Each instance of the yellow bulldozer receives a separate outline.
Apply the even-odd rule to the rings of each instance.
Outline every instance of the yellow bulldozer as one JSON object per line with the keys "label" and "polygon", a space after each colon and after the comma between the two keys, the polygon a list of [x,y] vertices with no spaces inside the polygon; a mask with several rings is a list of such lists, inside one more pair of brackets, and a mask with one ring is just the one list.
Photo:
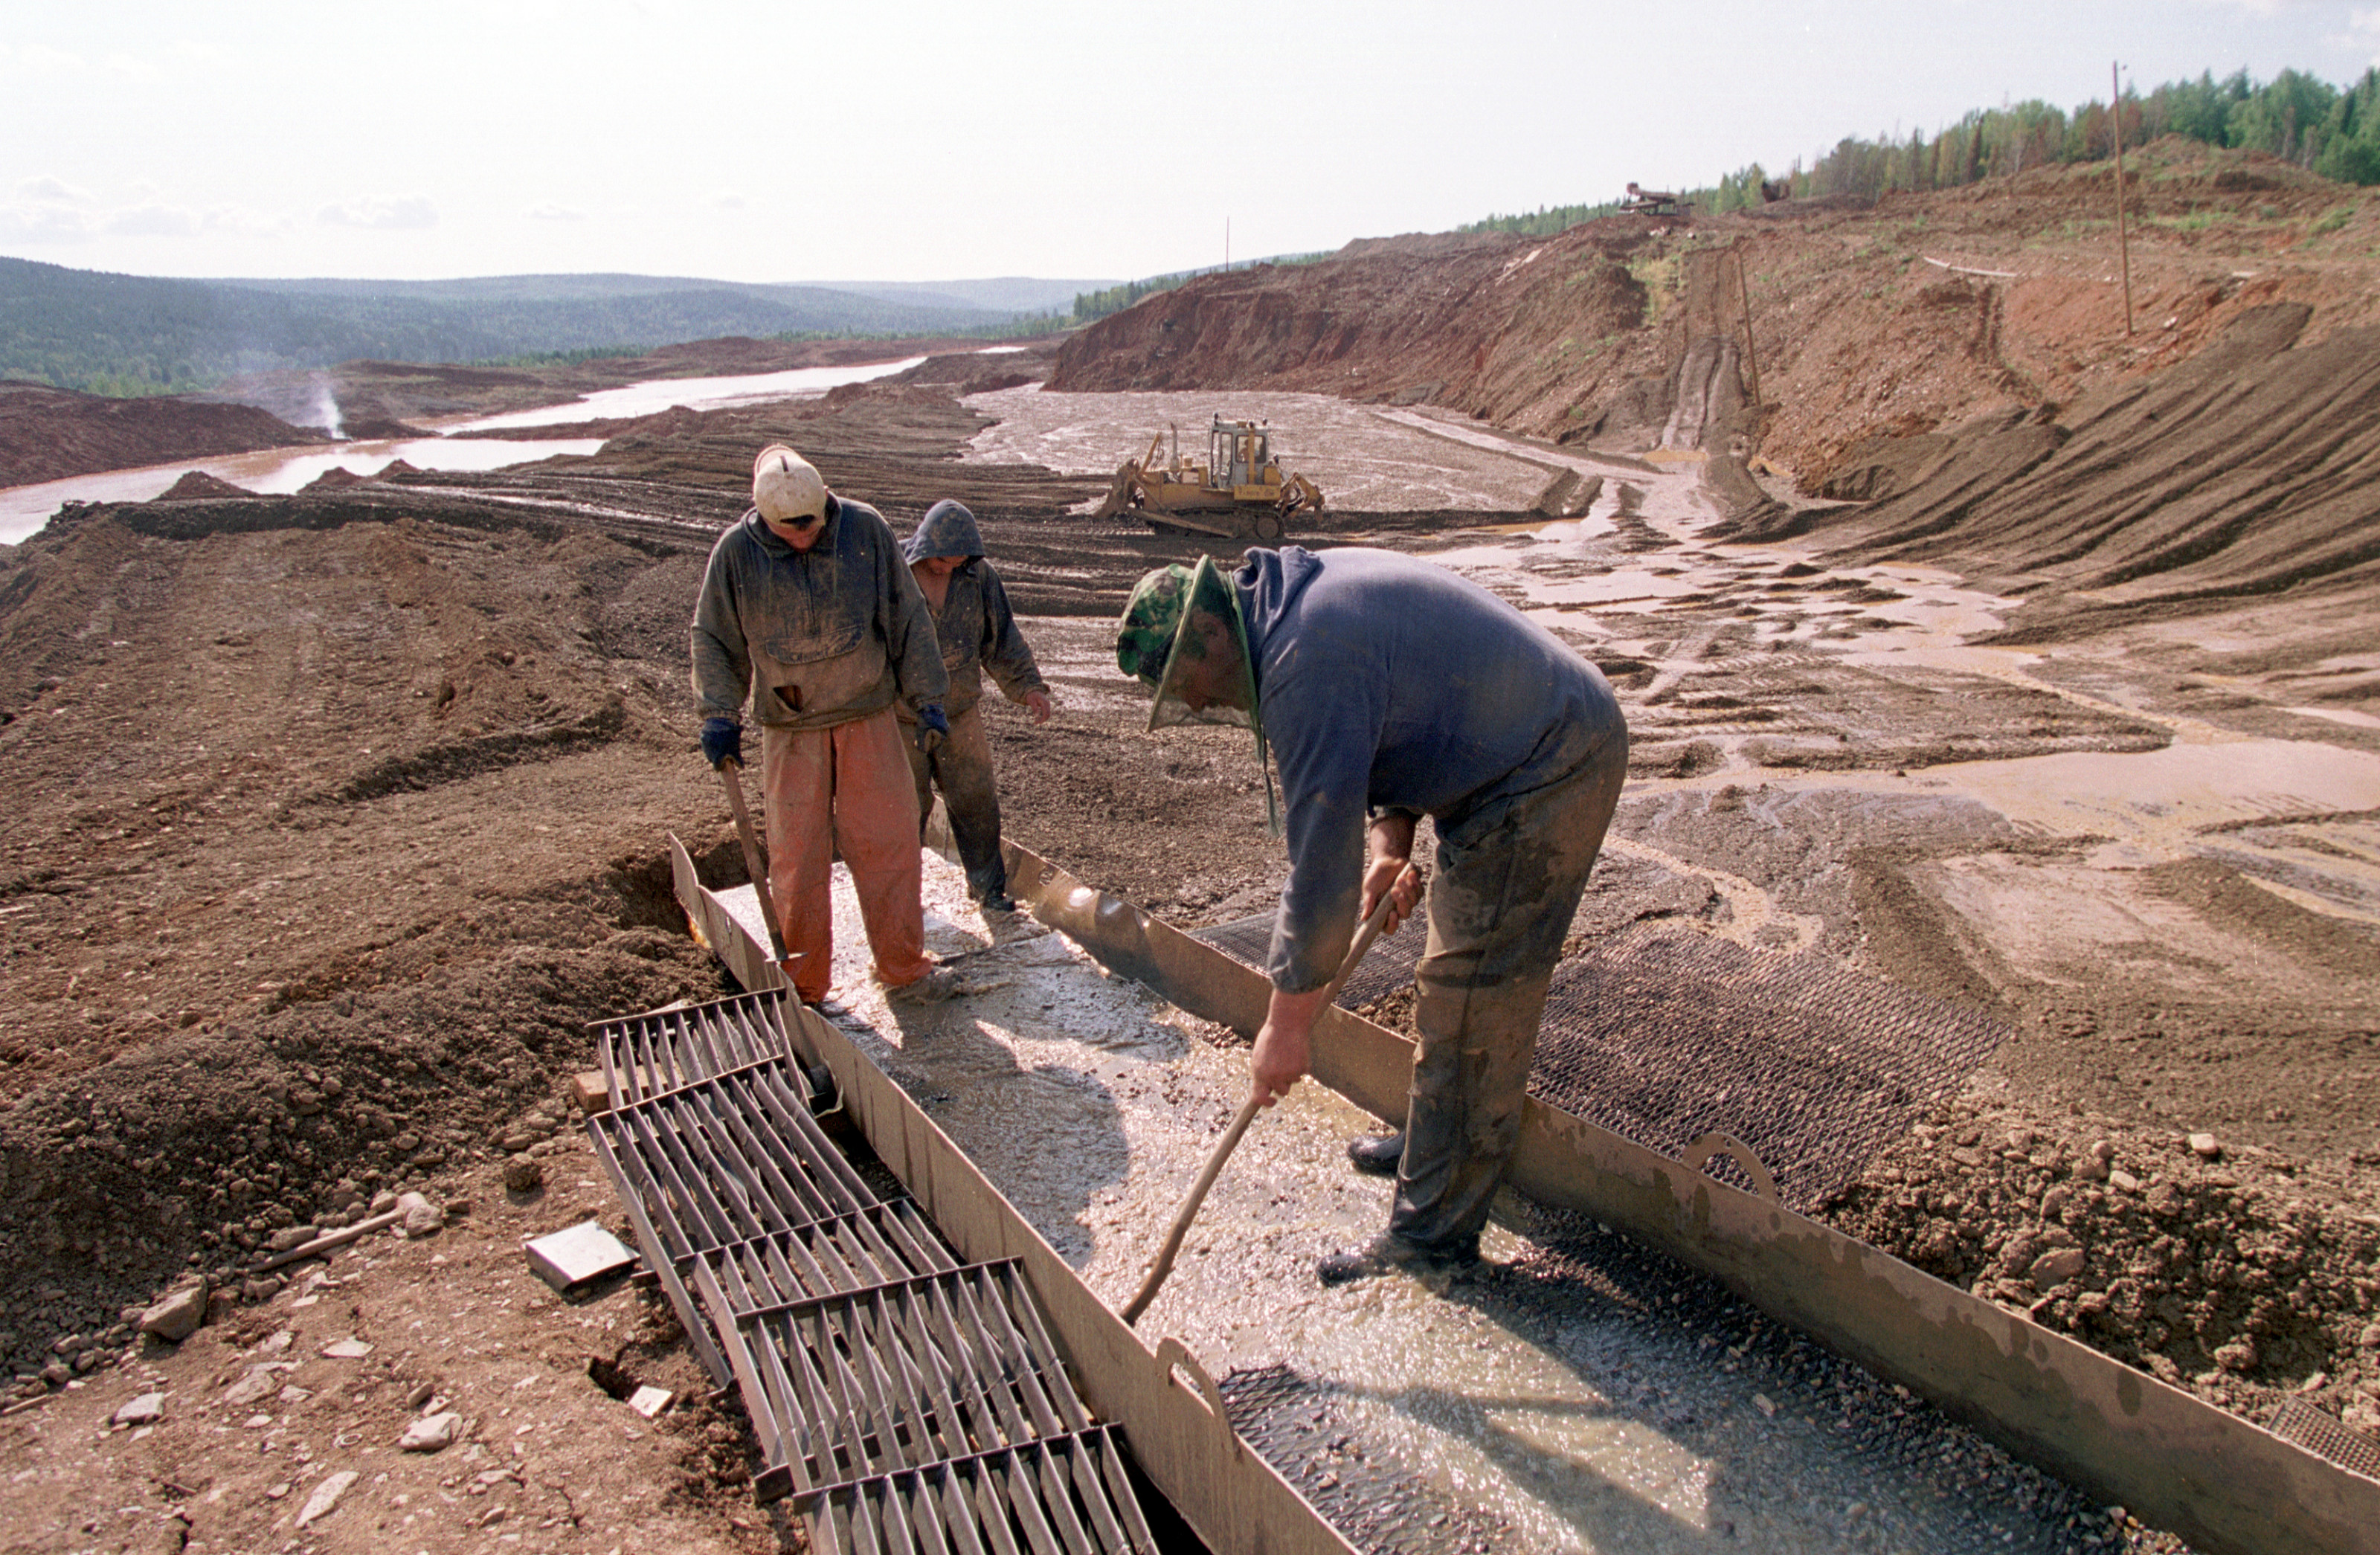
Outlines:
{"label": "yellow bulldozer", "polygon": [[1281,540],[1289,519],[1301,511],[1318,510],[1325,504],[1322,492],[1305,476],[1283,473],[1269,451],[1269,429],[1263,423],[1215,418],[1210,428],[1209,459],[1203,464],[1182,455],[1178,428],[1173,430],[1172,457],[1160,459],[1168,433],[1157,432],[1142,457],[1125,461],[1117,471],[1111,491],[1093,516],[1102,518],[1135,512],[1156,530],[1229,539]]}

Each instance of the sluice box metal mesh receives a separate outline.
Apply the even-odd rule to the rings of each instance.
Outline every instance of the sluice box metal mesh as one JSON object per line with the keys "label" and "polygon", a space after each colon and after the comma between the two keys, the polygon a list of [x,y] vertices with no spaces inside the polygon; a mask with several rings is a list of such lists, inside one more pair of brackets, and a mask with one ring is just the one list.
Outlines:
{"label": "sluice box metal mesh", "polygon": [[[1997,1021],[1839,966],[1818,955],[1764,954],[1681,925],[1633,925],[1560,964],[1552,979],[1529,1086],[1539,1099],[1674,1158],[1705,1134],[1723,1131],[1748,1145],[1773,1176],[1782,1201],[1796,1210],[1809,1210],[1858,1176],[1867,1160],[1989,1058],[2010,1033]],[[1378,941],[1338,1000],[1348,1009],[1368,1004],[1411,981],[1424,935],[1413,929]],[[1196,937],[1259,969],[1269,949],[1273,917],[1269,914],[1201,930]],[[1746,1188],[1751,1180],[1722,1155],[1711,1162],[1712,1174]]]}

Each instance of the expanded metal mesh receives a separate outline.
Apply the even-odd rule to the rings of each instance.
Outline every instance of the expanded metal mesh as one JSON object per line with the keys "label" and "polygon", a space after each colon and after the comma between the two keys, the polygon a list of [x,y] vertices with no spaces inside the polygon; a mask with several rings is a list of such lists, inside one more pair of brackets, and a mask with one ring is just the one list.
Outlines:
{"label": "expanded metal mesh", "polygon": [[1503,1550],[1520,1548],[1510,1525],[1500,1517],[1456,1500],[1411,1465],[1374,1455],[1376,1433],[1358,1433],[1342,1413],[1335,1390],[1283,1364],[1230,1373],[1219,1382],[1232,1427],[1353,1545],[1371,1555],[1444,1555],[1448,1551]]}
{"label": "expanded metal mesh", "polygon": [[2380,1440],[2348,1427],[2317,1405],[2297,1397],[2285,1398],[2271,1426],[2274,1434],[2313,1452],[2337,1465],[2374,1479],[2380,1479]]}
{"label": "expanded metal mesh", "polygon": [[612,1105],[588,1121],[598,1151],[628,1212],[641,1248],[707,1368],[741,1393],[765,1463],[754,1484],[759,1500],[795,1496],[815,1550],[1099,1554],[1156,1549],[1115,1443],[1075,1396],[1016,1261],[962,1266],[913,1200],[878,1195],[811,1116],[809,1086],[783,1035],[783,992],[777,990],[600,1024],[595,1029]]}
{"label": "expanded metal mesh", "polygon": [[[1722,1131],[1747,1144],[1770,1172],[1786,1205],[1806,1211],[1854,1179],[1876,1151],[1903,1134],[1924,1108],[1952,1091],[2007,1039],[2007,1028],[1985,1017],[1845,968],[1815,954],[1766,954],[1685,927],[1642,923],[1613,935],[1555,969],[1531,1075],[1530,1091],[1543,1101],[1674,1158],[1705,1134]],[[1423,936],[1402,934],[1381,940],[1340,996],[1342,1007],[1365,1005],[1411,980]],[[1204,930],[1197,937],[1252,966],[1263,964],[1273,921],[1269,915]],[[1709,1166],[1713,1175],[1748,1188],[1750,1178],[1721,1156]]]}

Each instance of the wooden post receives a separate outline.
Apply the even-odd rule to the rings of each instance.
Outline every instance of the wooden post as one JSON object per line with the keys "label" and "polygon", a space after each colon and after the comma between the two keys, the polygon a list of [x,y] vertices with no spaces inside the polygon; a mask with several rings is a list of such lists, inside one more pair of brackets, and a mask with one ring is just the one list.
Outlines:
{"label": "wooden post", "polygon": [[2125,334],[2128,338],[2133,334],[2131,291],[2130,280],[2128,237],[2124,202],[2124,166],[2122,155],[2122,129],[2119,65],[2111,62],[2111,110],[2115,153],[2115,186],[2124,308]]}

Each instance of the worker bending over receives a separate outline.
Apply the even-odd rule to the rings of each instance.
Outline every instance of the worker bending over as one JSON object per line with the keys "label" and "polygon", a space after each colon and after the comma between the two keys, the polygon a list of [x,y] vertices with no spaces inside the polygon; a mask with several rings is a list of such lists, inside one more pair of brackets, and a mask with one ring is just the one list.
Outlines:
{"label": "worker bending over", "polygon": [[917,820],[902,725],[893,710],[902,705],[917,720],[917,740],[930,744],[950,733],[942,704],[948,685],[925,601],[885,521],[874,508],[831,493],[817,470],[788,446],[771,444],[756,458],[752,506],[713,546],[689,631],[693,689],[705,712],[701,748],[713,766],[742,761],[742,716],[747,695],[760,727],[769,882],[795,990],[807,1004],[824,1001],[832,984],[832,914],[829,869],[837,851],[849,867],[879,980],[895,1001],[932,1002],[954,992],[953,976],[925,954]]}
{"label": "worker bending over", "polygon": [[1119,667],[1156,688],[1150,726],[1193,721],[1252,725],[1261,763],[1269,747],[1279,764],[1289,860],[1267,968],[1274,990],[1250,1061],[1254,1090],[1269,1106],[1309,1070],[1309,1033],[1358,919],[1389,892],[1391,930],[1419,896],[1411,859],[1417,818],[1431,816],[1438,838],[1415,1017],[1419,1040],[1402,1141],[1359,1142],[1352,1153],[1399,1162],[1389,1230],[1366,1245],[1330,1254],[1317,1271],[1330,1284],[1403,1268],[1464,1269],[1477,1260],[1479,1236],[1517,1143],[1526,1081],[1550,977],[1620,793],[1627,760],[1627,730],[1611,689],[1597,669],[1483,588],[1430,564],[1372,549],[1304,550],[1248,551],[1245,565],[1227,579],[1209,560],[1152,571],[1134,589],[1119,631]]}
{"label": "worker bending over", "polygon": [[1027,707],[1037,725],[1051,717],[1051,701],[1032,653],[1016,626],[1001,577],[985,557],[978,525],[969,508],[946,499],[929,508],[903,550],[933,620],[950,687],[945,701],[950,735],[932,751],[914,743],[909,750],[921,823],[939,785],[972,899],[992,912],[1014,912],[1002,850],[999,803],[984,722],[978,708],[984,669],[1009,700]]}

